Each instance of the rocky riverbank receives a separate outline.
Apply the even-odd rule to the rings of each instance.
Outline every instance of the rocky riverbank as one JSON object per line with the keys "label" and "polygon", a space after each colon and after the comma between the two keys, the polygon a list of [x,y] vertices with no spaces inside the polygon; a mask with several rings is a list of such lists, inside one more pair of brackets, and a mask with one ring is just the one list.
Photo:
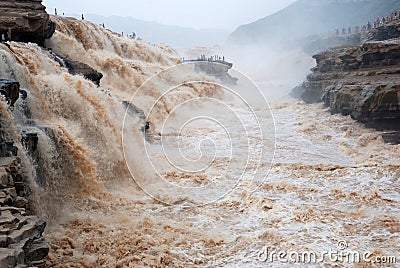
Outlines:
{"label": "rocky riverbank", "polygon": [[[15,131],[11,131],[8,125],[10,117],[9,111],[5,105],[0,113],[0,267],[44,267],[49,250],[47,243],[42,235],[46,226],[46,222],[33,215],[33,205],[31,201],[31,191],[27,176],[23,171],[30,167],[23,166],[19,155],[18,148],[32,149],[37,143],[37,134],[23,133],[19,136]],[[21,1],[1,0],[0,5],[0,37],[2,41],[32,42],[44,46],[44,41],[52,36],[55,31],[55,25],[50,18],[40,0],[30,1]],[[26,90],[20,90],[20,83],[12,79],[0,79],[0,92],[9,107],[13,107],[21,95],[24,100],[27,96]],[[11,50],[10,43],[4,43]]]}
{"label": "rocky riverbank", "polygon": [[[291,96],[301,99],[308,103],[323,102],[329,107],[332,113],[341,113],[345,115],[350,115],[354,119],[364,123],[368,126],[383,130],[400,130],[400,123],[400,21],[389,24],[375,29],[369,33],[367,39],[360,44],[334,48],[325,51],[312,56],[316,61],[317,65],[304,83],[292,90]],[[399,143],[400,140],[392,138],[399,136],[392,132],[390,143]]]}
{"label": "rocky riverbank", "polygon": [[[44,267],[49,250],[47,244],[42,235],[45,229],[46,223],[35,216],[31,215],[32,204],[28,201],[29,189],[27,179],[22,166],[21,160],[18,156],[18,149],[14,144],[14,138],[11,133],[7,133],[7,129],[3,127],[3,119],[6,115],[1,113],[0,116],[0,267]],[[0,79],[0,83],[1,93],[9,105],[13,105],[18,99],[20,92],[20,86],[18,82],[12,80]],[[23,136],[21,142],[27,149],[30,138]]]}
{"label": "rocky riverbank", "polygon": [[[20,159],[17,144],[19,144],[19,148],[24,149],[30,154],[34,154],[37,148],[38,140],[37,133],[21,130],[19,134],[7,132],[8,128],[2,128],[4,118],[10,118],[9,110],[4,110],[0,115],[0,241],[0,267],[44,267],[49,250],[43,235],[46,226],[46,222],[33,215],[34,207],[30,200],[31,194],[30,186]],[[56,29],[56,25],[51,20],[40,0],[32,1],[18,1],[0,0],[0,36],[3,41],[32,42],[45,47],[45,40],[51,37]],[[91,81],[98,86],[103,75],[84,63],[72,60],[67,57],[56,54],[50,50],[48,55],[62,67],[67,69],[71,75],[80,75]],[[21,89],[18,81],[11,79],[0,79],[0,93],[9,107],[13,107],[19,98],[27,99],[27,92]],[[11,43],[5,42],[8,50],[14,53]],[[14,77],[13,70],[10,77]]]}
{"label": "rocky riverbank", "polygon": [[[4,106],[0,115],[0,267],[44,267],[49,249],[43,235],[46,226],[46,222],[33,215],[33,205],[31,201],[31,191],[27,176],[23,171],[30,167],[24,167],[19,156],[18,148],[33,149],[37,143],[37,134],[31,133],[21,133],[21,137],[8,127],[10,116],[9,111]],[[45,8],[40,1],[19,1],[1,0],[0,5],[0,35],[1,41],[33,42],[43,46],[45,40],[51,37],[55,30],[55,24],[50,21],[50,16],[46,13]],[[0,93],[10,108],[15,105],[20,96],[24,99],[28,96],[25,90],[20,90],[20,83],[12,79],[0,79]],[[11,50],[9,43],[4,44]]]}
{"label": "rocky riverbank", "polygon": [[28,200],[26,198],[26,192],[25,179],[21,167],[21,163],[19,157],[4,157],[0,158],[0,256],[0,266],[5,268],[18,266],[19,267],[44,267],[49,250],[46,242],[42,235],[46,226],[46,222],[38,218],[27,213]]}

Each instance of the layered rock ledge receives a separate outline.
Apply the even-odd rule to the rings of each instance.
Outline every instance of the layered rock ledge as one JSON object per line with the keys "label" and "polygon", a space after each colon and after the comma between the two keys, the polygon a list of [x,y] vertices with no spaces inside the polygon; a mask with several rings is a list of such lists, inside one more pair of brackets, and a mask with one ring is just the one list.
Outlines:
{"label": "layered rock ledge", "polygon": [[[18,156],[18,148],[14,145],[15,140],[6,140],[12,138],[18,138],[7,133],[7,128],[3,126],[2,113],[0,113],[0,267],[4,268],[13,267],[44,267],[49,250],[47,244],[42,235],[46,226],[46,222],[30,214],[32,204],[28,199],[29,190],[27,186],[27,178],[23,171],[21,160]],[[0,85],[1,93],[9,105],[13,105],[18,99],[21,92],[20,87],[18,82],[13,80],[0,79]],[[37,144],[37,137],[31,133],[23,133],[21,143],[26,148],[34,151]]]}
{"label": "layered rock ledge", "polygon": [[0,247],[0,266],[5,268],[18,266],[21,267],[44,267],[49,250],[46,242],[42,236],[46,225],[44,221],[39,219],[35,216],[28,216],[26,211],[28,203],[26,196],[26,189],[23,175],[21,168],[20,159],[16,157],[8,157],[4,158],[0,158]]}
{"label": "layered rock ledge", "polygon": [[[377,40],[366,41],[361,44],[330,49],[312,56],[316,61],[317,65],[304,83],[292,90],[291,96],[302,99],[307,103],[324,102],[332,113],[341,113],[345,115],[350,115],[354,119],[364,123],[368,126],[383,130],[400,130],[400,21],[395,24],[391,24],[373,30],[368,36]],[[393,138],[399,135],[393,134],[387,139],[394,143],[399,143]],[[380,40],[385,37],[397,37],[387,40]]]}
{"label": "layered rock ledge", "polygon": [[76,61],[74,61],[66,57],[61,56],[51,51],[50,50],[51,57],[63,67],[67,68],[70,74],[75,75],[81,75],[86,79],[92,81],[95,85],[100,86],[100,81],[103,77],[103,74],[97,71],[93,68],[86,64],[82,62]]}
{"label": "layered rock ledge", "polygon": [[0,0],[0,38],[5,41],[32,42],[44,46],[44,41],[52,36],[55,30],[55,24],[50,21],[50,16],[46,13],[45,8],[41,3],[41,0]]}

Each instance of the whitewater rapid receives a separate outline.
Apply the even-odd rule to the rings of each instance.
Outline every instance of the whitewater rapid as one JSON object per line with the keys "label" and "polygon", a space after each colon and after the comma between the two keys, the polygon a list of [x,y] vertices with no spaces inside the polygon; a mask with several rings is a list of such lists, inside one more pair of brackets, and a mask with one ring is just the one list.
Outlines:
{"label": "whitewater rapid", "polygon": [[[73,219],[66,222],[63,227],[51,231],[49,236],[56,249],[51,255],[51,263],[71,263],[79,262],[83,265],[108,267],[141,266],[148,265],[182,267],[208,266],[227,267],[291,267],[295,265],[282,262],[261,262],[259,255],[264,247],[295,252],[319,252],[337,250],[338,241],[346,241],[350,252],[371,252],[382,255],[395,256],[399,251],[399,167],[400,147],[384,144],[376,131],[365,128],[348,117],[332,115],[320,105],[310,105],[288,98],[272,105],[276,126],[276,155],[271,171],[261,188],[252,194],[243,185],[221,200],[201,207],[165,206],[150,197],[136,187],[117,190],[95,208],[91,207],[75,213]],[[185,177],[181,174],[169,174],[177,181]],[[193,136],[187,139],[202,139],[193,128]],[[353,266],[350,262],[335,262],[339,266]],[[318,267],[321,263],[307,263]]]}
{"label": "whitewater rapid", "polygon": [[[271,104],[243,106],[240,99],[225,99],[214,79],[192,71],[174,72],[165,76],[158,83],[151,83],[133,104],[149,113],[149,107],[156,103],[154,112],[148,119],[151,123],[151,134],[158,139],[146,141],[134,120],[124,126],[125,102],[132,98],[148,78],[178,63],[179,59],[171,48],[128,39],[89,22],[53,16],[58,29],[47,45],[56,53],[87,64],[105,75],[99,87],[79,76],[70,74],[52,58],[48,51],[35,45],[12,42],[0,47],[0,73],[2,77],[17,79],[28,93],[28,101],[18,103],[9,119],[13,132],[28,126],[38,132],[39,139],[37,159],[24,159],[24,166],[30,173],[37,214],[49,222],[45,235],[51,249],[47,265],[53,267],[211,267],[245,267],[294,266],[283,262],[265,263],[260,261],[260,252],[266,247],[281,250],[303,252],[309,250],[317,252],[335,250],[340,242],[346,242],[348,250],[392,256],[400,252],[399,188],[400,166],[400,146],[384,144],[378,132],[364,127],[350,118],[331,114],[321,105],[307,105],[286,96],[290,87],[286,87],[282,98],[270,98],[276,95],[268,81],[259,85]],[[185,128],[162,133],[162,124],[180,103],[201,98],[224,100],[223,104],[233,102],[233,116],[213,109],[216,121],[204,120],[209,109],[191,109],[190,115],[195,111],[203,111],[196,124],[184,124]],[[174,150],[179,143],[181,150],[173,151],[172,157],[181,153],[184,159],[193,161],[205,156],[215,156],[212,168],[196,174],[170,169],[159,142]],[[215,183],[209,191],[217,196],[210,202],[201,202],[206,195],[170,192],[160,187],[152,169],[142,163],[150,157],[166,180],[182,187],[200,187]],[[207,82],[199,85],[183,84],[176,93],[160,98],[162,86],[188,79]],[[150,181],[165,196],[155,196],[141,188],[131,173],[138,175],[142,182]],[[128,144],[121,140],[123,125],[131,135]],[[251,170],[259,166],[258,180],[252,180]],[[219,183],[222,171],[229,171],[223,183]],[[260,75],[275,76],[259,67]],[[335,262],[330,265],[349,266],[353,264]],[[176,120],[186,122],[184,117],[175,116]],[[244,175],[237,184],[236,175]],[[254,124],[254,114],[261,124]],[[245,86],[240,95],[247,96]],[[230,131],[227,137],[224,127]]]}

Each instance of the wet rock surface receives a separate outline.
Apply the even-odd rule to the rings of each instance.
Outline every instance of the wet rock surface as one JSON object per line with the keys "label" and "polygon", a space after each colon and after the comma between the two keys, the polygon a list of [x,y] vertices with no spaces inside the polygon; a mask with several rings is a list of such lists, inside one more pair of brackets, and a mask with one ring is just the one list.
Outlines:
{"label": "wet rock surface", "polygon": [[[379,41],[369,41],[359,45],[331,49],[314,55],[317,65],[304,83],[292,90],[291,96],[302,99],[307,103],[324,102],[330,109],[332,113],[341,113],[345,115],[350,115],[354,119],[364,123],[368,126],[383,130],[399,130],[400,124],[400,38]],[[400,23],[381,27],[370,33],[371,38],[381,39],[385,36],[389,37],[396,36]]]}
{"label": "wet rock surface", "polygon": [[50,38],[53,34],[55,30],[55,24],[50,21],[50,17],[46,12],[41,0],[21,0],[17,1],[13,0],[0,0],[0,36],[5,40],[9,40],[21,42],[33,42],[43,46],[44,44],[44,40]]}
{"label": "wet rock surface", "polygon": [[67,69],[68,69],[71,74],[76,75],[83,75],[86,79],[90,80],[95,84],[100,87],[100,80],[102,79],[103,75],[99,72],[98,72],[88,65],[84,63],[76,61],[71,60],[67,58],[64,58],[64,62]]}
{"label": "wet rock surface", "polygon": [[14,267],[18,265],[26,265],[29,267],[44,267],[44,266],[49,249],[46,242],[42,236],[46,223],[35,216],[27,216],[28,201],[26,198],[26,190],[24,178],[21,168],[21,163],[19,157],[9,157],[7,158],[0,158],[0,253],[0,267]]}
{"label": "wet rock surface", "polygon": [[[42,235],[47,223],[35,216],[29,215],[31,205],[28,196],[27,180],[22,168],[22,164],[18,154],[18,149],[14,144],[15,141],[9,140],[11,135],[3,128],[2,115],[0,113],[0,267],[4,268],[13,267],[44,267],[49,250],[47,244]],[[1,92],[6,98],[9,105],[13,105],[18,100],[19,94],[19,83],[15,81],[0,79]],[[36,133],[28,132],[23,132],[21,142],[25,147],[28,152],[34,152],[37,146],[38,138]]]}
{"label": "wet rock surface", "polygon": [[195,71],[200,72],[202,72],[208,75],[215,77],[225,83],[233,85],[237,83],[237,78],[233,77],[229,74],[229,70],[234,66],[232,65],[234,64],[223,61],[193,61],[195,66]]}
{"label": "wet rock surface", "polygon": [[100,86],[100,81],[103,77],[103,74],[97,71],[88,65],[84,63],[76,61],[74,61],[66,57],[61,56],[51,51],[50,52],[51,57],[63,67],[67,68],[70,74],[75,75],[80,75],[84,76],[84,78],[89,80],[93,82],[95,85]]}
{"label": "wet rock surface", "polygon": [[397,21],[392,23],[387,24],[383,27],[379,27],[371,30],[366,39],[367,40],[376,40],[380,41],[397,38],[400,38],[400,25]]}
{"label": "wet rock surface", "polygon": [[7,102],[10,106],[13,106],[19,97],[20,91],[20,86],[19,82],[16,81],[11,79],[0,79],[0,94],[4,96]]}
{"label": "wet rock surface", "polygon": [[396,132],[387,132],[382,134],[382,138],[383,138],[385,142],[392,144],[400,144],[400,131]]}

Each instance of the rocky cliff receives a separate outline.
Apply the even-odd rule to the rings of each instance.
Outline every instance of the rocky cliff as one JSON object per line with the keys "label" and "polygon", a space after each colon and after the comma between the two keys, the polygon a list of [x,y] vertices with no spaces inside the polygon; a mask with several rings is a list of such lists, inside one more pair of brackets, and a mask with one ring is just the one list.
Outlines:
{"label": "rocky cliff", "polygon": [[55,24],[50,21],[50,17],[46,12],[41,0],[0,0],[0,37],[4,40],[8,40],[24,42],[33,42],[43,46],[45,40],[51,37],[55,30]]}
{"label": "rocky cliff", "polygon": [[[20,89],[20,83],[13,79],[0,79],[0,93],[10,108],[2,102],[0,106],[0,267],[45,267],[46,259],[49,252],[49,248],[43,236],[46,225],[46,222],[33,215],[34,207],[31,192],[31,183],[26,171],[32,168],[31,163],[22,163],[20,155],[24,155],[26,160],[26,153],[33,153],[37,148],[38,137],[36,133],[26,132],[16,133],[15,128],[10,125],[11,112],[21,94],[23,99],[27,99],[27,92]],[[22,1],[0,0],[0,41],[32,42],[44,47],[44,41],[52,36],[55,31],[55,24],[51,22],[50,18],[40,0]],[[2,54],[2,68],[7,67],[8,61],[6,56]],[[3,47],[12,52],[12,43],[5,43]]]}
{"label": "rocky cliff", "polygon": [[233,67],[233,64],[228,62],[222,61],[191,61],[194,62],[195,70],[195,71],[204,73],[206,74],[214,77],[225,83],[234,85],[235,84],[236,84],[238,79],[233,77],[229,74],[229,70]]}
{"label": "rocky cliff", "polygon": [[[46,223],[35,216],[31,215],[31,204],[28,200],[29,190],[28,183],[18,151],[18,147],[15,146],[13,138],[17,138],[11,133],[9,133],[8,128],[2,126],[7,124],[6,120],[8,112],[3,110],[0,114],[0,267],[30,267],[44,267],[49,248],[42,235],[45,229]],[[0,86],[2,95],[9,105],[14,105],[19,97],[20,91],[20,86],[17,81],[4,79],[0,79]],[[27,150],[35,150],[35,135],[30,134],[23,134],[21,142]]]}
{"label": "rocky cliff", "polygon": [[364,123],[369,126],[381,129],[400,129],[400,24],[399,20],[388,25],[375,29],[368,34],[368,40],[358,45],[335,48],[314,55],[317,65],[304,83],[293,90],[291,95],[302,99],[307,103],[322,102],[334,113],[341,113],[345,115],[351,115],[354,119]]}
{"label": "rocky cliff", "polygon": [[24,176],[21,167],[21,162],[19,157],[5,157],[0,158],[0,256],[0,267],[13,267],[20,265],[19,267],[44,267],[49,249],[42,235],[47,223],[39,219],[35,216],[27,215],[27,209],[28,201],[26,198],[26,189]]}

